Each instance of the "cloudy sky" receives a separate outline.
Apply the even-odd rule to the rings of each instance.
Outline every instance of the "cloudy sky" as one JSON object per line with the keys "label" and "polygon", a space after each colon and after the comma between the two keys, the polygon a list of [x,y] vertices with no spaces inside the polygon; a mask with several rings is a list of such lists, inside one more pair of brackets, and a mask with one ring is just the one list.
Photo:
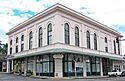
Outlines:
{"label": "cloudy sky", "polygon": [[[1,39],[2,43],[6,43],[8,39],[7,35],[6,37],[6,32],[8,32],[11,28],[25,20],[35,15],[45,9],[57,3],[63,4],[64,5],[79,12],[96,20],[118,31],[124,36],[125,36],[125,0],[0,0],[0,41]],[[122,47],[124,51],[122,51],[124,55],[125,53],[125,42],[122,42]]]}

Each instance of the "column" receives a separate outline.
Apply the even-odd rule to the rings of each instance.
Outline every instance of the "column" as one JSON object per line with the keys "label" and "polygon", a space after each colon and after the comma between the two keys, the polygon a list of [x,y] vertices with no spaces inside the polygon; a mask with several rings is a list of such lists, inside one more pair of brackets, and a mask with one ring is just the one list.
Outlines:
{"label": "column", "polygon": [[11,71],[15,70],[14,69],[14,61],[12,60],[11,59],[12,64],[11,68],[12,66]]}
{"label": "column", "polygon": [[83,56],[83,77],[84,77],[88,76],[86,74],[86,63],[85,56]]}
{"label": "column", "polygon": [[25,64],[24,71],[24,75],[26,75],[27,69],[27,58],[25,58]]}
{"label": "column", "polygon": [[7,60],[7,73],[10,73],[10,62],[11,61]]}
{"label": "column", "polygon": [[56,78],[59,77],[57,78],[62,77],[63,77],[62,62],[63,55],[62,54],[58,54],[53,56],[54,57],[55,65],[55,73],[54,73]]}
{"label": "column", "polygon": [[36,56],[34,56],[33,67],[33,76],[36,76]]}
{"label": "column", "polygon": [[103,69],[102,62],[102,58],[100,58],[100,75],[103,76]]}

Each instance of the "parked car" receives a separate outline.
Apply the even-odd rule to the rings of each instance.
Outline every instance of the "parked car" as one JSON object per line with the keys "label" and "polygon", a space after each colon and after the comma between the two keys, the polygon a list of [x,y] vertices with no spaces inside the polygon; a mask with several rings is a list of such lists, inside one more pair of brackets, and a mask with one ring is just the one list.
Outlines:
{"label": "parked car", "polygon": [[125,76],[125,71],[122,71],[121,76]]}
{"label": "parked car", "polygon": [[113,76],[117,77],[115,76],[122,76],[122,72],[118,70],[112,70],[114,71],[108,72],[108,76],[110,77]]}

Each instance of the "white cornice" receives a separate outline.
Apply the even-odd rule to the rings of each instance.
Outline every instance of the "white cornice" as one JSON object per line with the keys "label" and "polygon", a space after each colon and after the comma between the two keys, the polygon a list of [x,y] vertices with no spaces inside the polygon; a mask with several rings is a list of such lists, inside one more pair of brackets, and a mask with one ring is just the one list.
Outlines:
{"label": "white cornice", "polygon": [[75,17],[86,22],[96,26],[97,27],[109,32],[116,35],[116,36],[121,37],[123,36],[117,31],[105,25],[100,23],[100,22],[94,20],[84,15],[69,8],[65,6],[58,3],[54,5],[49,8],[48,8],[41,12],[29,19],[19,24],[13,28],[9,30],[10,31],[6,34],[8,35],[14,32],[19,29],[24,27],[31,23],[35,22],[35,21],[40,19],[41,18],[46,16],[56,11],[60,11],[67,14],[71,14],[70,15]]}

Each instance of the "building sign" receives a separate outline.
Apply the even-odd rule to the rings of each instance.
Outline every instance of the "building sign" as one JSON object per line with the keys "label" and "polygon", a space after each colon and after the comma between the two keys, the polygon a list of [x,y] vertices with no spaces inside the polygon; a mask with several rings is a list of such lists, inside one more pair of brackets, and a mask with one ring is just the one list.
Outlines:
{"label": "building sign", "polygon": [[53,58],[63,58],[63,55],[61,54],[56,54],[58,55],[54,55]]}

